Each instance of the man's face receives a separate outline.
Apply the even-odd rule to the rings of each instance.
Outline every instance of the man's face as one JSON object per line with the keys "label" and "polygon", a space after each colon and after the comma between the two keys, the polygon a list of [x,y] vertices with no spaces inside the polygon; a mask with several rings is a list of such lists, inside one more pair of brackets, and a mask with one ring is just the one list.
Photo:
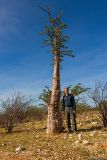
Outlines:
{"label": "man's face", "polygon": [[64,93],[67,94],[68,94],[68,88],[64,88]]}

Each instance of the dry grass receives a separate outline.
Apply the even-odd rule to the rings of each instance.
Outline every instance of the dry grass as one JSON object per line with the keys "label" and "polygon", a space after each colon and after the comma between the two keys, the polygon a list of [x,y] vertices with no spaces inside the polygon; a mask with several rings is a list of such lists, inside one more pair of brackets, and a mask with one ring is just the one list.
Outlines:
{"label": "dry grass", "polygon": [[[3,129],[0,130],[0,160],[94,160],[103,159],[107,160],[107,131],[104,129],[100,127],[98,120],[98,116],[96,112],[90,112],[88,113],[83,113],[82,115],[78,115],[77,121],[78,125],[78,132],[74,133],[67,134],[66,129],[66,128],[65,129],[63,133],[51,135],[47,135],[46,132],[46,120],[45,120],[38,122],[30,122],[19,126],[14,129],[13,133],[7,135]],[[17,153],[16,154],[15,149],[20,145],[26,148],[26,150]],[[88,140],[89,144],[85,145],[83,144],[83,140]],[[82,138],[81,138],[78,143],[78,134],[82,134]],[[66,126],[66,121],[64,119],[64,126],[65,128]]]}

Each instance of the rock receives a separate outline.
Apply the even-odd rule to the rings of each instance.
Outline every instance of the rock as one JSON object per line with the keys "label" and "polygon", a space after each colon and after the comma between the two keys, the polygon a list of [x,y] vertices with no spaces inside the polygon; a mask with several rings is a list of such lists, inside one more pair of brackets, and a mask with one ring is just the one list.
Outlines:
{"label": "rock", "polygon": [[79,135],[78,133],[78,140],[81,140],[82,136],[81,132]]}
{"label": "rock", "polygon": [[69,134],[69,138],[72,138],[72,136],[73,135]]}
{"label": "rock", "polygon": [[81,142],[78,140],[74,142],[76,145]]}
{"label": "rock", "polygon": [[90,125],[96,125],[98,123],[94,121],[90,123],[92,124]]}
{"label": "rock", "polygon": [[66,140],[68,135],[66,134],[64,134],[64,140]]}
{"label": "rock", "polygon": [[102,134],[102,132],[100,131],[97,133]]}
{"label": "rock", "polygon": [[42,151],[41,150],[40,148],[38,149],[37,150],[38,153]]}
{"label": "rock", "polygon": [[94,130],[93,132],[95,135],[96,131],[96,130]]}
{"label": "rock", "polygon": [[14,150],[17,152],[18,152],[26,150],[27,149],[21,146],[18,147]]}
{"label": "rock", "polygon": [[37,135],[36,138],[39,138],[39,135]]}
{"label": "rock", "polygon": [[96,141],[95,146],[99,146],[99,143],[97,142]]}
{"label": "rock", "polygon": [[16,148],[15,151],[17,152],[21,151],[21,146],[20,146]]}
{"label": "rock", "polygon": [[93,137],[96,133],[96,131],[94,131],[89,135]]}
{"label": "rock", "polygon": [[91,143],[87,140],[83,140],[83,145],[89,145]]}
{"label": "rock", "polygon": [[0,144],[3,146],[4,146],[8,145],[5,143]]}
{"label": "rock", "polygon": [[82,123],[79,123],[80,126],[82,126]]}
{"label": "rock", "polygon": [[91,133],[90,136],[92,137],[96,134],[93,133]]}
{"label": "rock", "polygon": [[87,116],[86,115],[86,119],[89,119],[91,117]]}

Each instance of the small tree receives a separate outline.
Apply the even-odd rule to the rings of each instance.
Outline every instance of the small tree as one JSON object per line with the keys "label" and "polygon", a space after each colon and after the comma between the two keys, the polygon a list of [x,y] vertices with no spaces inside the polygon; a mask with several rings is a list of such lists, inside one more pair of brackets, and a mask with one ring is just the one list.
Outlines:
{"label": "small tree", "polygon": [[26,100],[25,96],[21,96],[18,92],[18,94],[11,97],[12,98],[8,98],[5,100],[1,100],[1,104],[2,110],[0,117],[0,125],[7,130],[8,133],[11,133],[14,127],[19,123],[23,122],[23,121],[26,117],[26,111],[30,104],[30,100]]}
{"label": "small tree", "polygon": [[51,90],[48,86],[45,86],[45,89],[43,89],[41,94],[40,94],[38,98],[44,102],[44,105],[43,103],[44,107],[48,108],[47,107],[49,106],[51,98],[52,91]]}
{"label": "small tree", "polygon": [[99,82],[96,82],[95,85],[95,87],[88,92],[89,97],[93,100],[96,105],[97,110],[98,108],[100,119],[101,117],[102,122],[104,127],[107,127],[107,82],[103,83]]}
{"label": "small tree", "polygon": [[76,103],[78,103],[79,102],[81,98],[80,95],[87,92],[90,88],[88,88],[81,85],[83,84],[79,83],[78,84],[74,86],[70,85],[67,87],[69,88],[69,92],[73,94],[76,98]]}
{"label": "small tree", "polygon": [[[88,91],[89,89],[90,88],[83,87],[81,83],[78,83],[78,84],[74,86],[70,85],[68,86],[69,90],[69,92],[73,94],[75,97],[76,95],[76,102],[78,103],[80,99],[80,97],[79,96],[84,93]],[[43,88],[41,95],[40,93],[39,99],[40,99],[44,102],[44,106],[47,108],[50,103],[51,96],[52,92],[50,88],[47,86],[46,85],[44,90]],[[59,106],[62,107],[63,92],[64,91],[60,91],[60,101]]]}

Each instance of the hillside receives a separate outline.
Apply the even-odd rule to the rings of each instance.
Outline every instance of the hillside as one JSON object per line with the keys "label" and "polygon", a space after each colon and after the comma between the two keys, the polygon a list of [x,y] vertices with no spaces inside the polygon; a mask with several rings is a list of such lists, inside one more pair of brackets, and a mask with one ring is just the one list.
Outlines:
{"label": "hillside", "polygon": [[46,132],[46,120],[39,121],[22,124],[14,129],[13,133],[9,134],[8,134],[3,130],[5,129],[0,129],[0,160],[101,160],[107,160],[107,130],[101,127],[99,121],[98,115],[96,111],[92,112],[86,112],[81,115],[78,115],[77,121],[78,127],[78,132],[68,134],[66,128],[66,123],[64,119],[64,125],[65,129],[64,129],[63,133],[51,135],[47,135]]}

